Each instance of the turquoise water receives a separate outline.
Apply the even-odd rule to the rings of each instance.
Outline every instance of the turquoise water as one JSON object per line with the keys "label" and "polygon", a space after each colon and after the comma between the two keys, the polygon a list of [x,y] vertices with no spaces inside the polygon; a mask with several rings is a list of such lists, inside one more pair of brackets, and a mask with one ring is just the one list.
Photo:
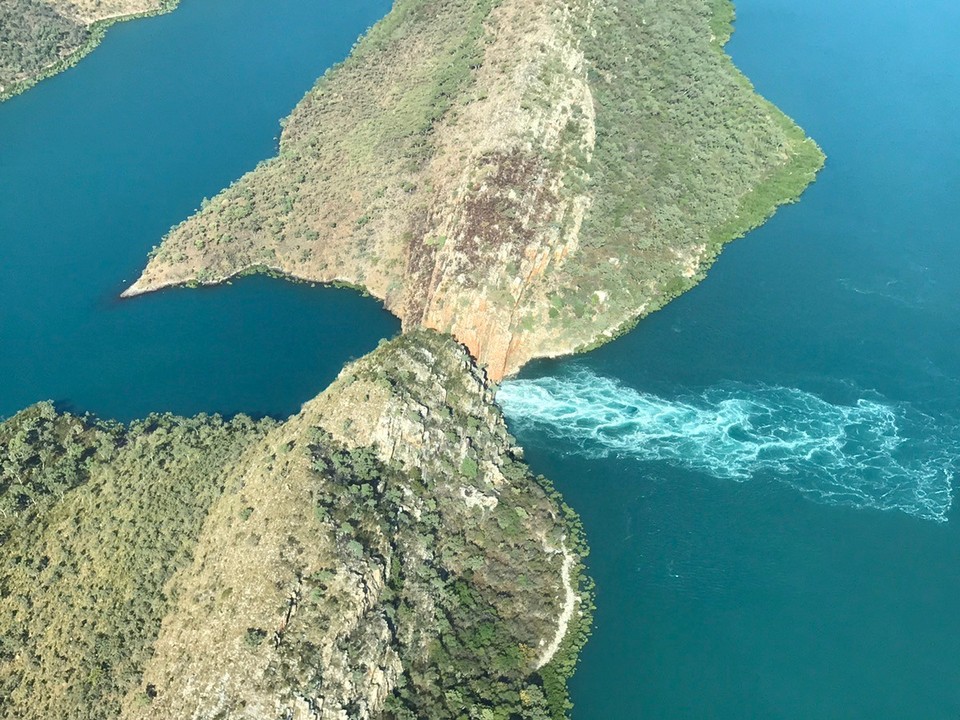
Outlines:
{"label": "turquoise water", "polygon": [[246,278],[230,286],[199,291],[177,290],[121,302],[117,295],[139,272],[150,249],[168,229],[222,187],[275,152],[280,121],[328,66],[346,56],[355,38],[388,10],[388,0],[278,0],[186,0],[173,14],[114,26],[101,46],[76,67],[1,105],[0,113],[0,417],[44,398],[66,407],[126,420],[154,411],[288,414],[325,387],[349,358],[362,356],[399,326],[375,301],[346,291],[319,289],[263,278]]}
{"label": "turquoise water", "polygon": [[[584,358],[536,364],[500,391],[533,468],[551,477],[583,518],[593,550],[589,565],[598,585],[597,627],[573,683],[577,720],[625,718],[946,718],[960,717],[960,521],[953,499],[960,433],[960,251],[955,208],[960,179],[960,57],[955,39],[960,7],[950,3],[741,0],[731,53],[761,91],[801,122],[829,154],[828,168],[801,201],[725,252],[705,283],[645,321],[630,335]],[[172,15],[114,27],[101,47],[76,67],[0,107],[0,416],[43,398],[122,420],[157,410],[287,414],[326,385],[349,357],[362,355],[399,326],[372,301],[349,293],[251,277],[213,290],[173,290],[122,302],[115,299],[161,234],[207,197],[274,151],[279,121],[327,65],[345,56],[354,37],[388,9],[388,0],[188,0]]]}
{"label": "turquoise water", "polygon": [[769,224],[728,248],[703,284],[639,325],[636,332],[586,357],[534,365],[499,393],[534,469],[551,477],[583,518],[593,552],[589,564],[598,586],[596,628],[573,684],[577,720],[617,718],[960,718],[960,518],[953,500],[960,462],[960,235],[956,214],[960,181],[960,69],[960,5],[942,0],[919,2],[840,3],[829,1],[741,0],[730,53],[760,91],[800,122],[828,153],[828,166],[799,204],[781,210]]}

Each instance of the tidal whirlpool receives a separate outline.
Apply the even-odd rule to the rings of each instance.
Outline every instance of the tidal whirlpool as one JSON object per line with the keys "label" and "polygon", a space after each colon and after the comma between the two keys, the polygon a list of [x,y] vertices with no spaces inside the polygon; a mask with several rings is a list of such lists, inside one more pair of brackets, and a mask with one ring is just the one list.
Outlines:
{"label": "tidal whirlpool", "polygon": [[560,376],[505,381],[496,396],[523,442],[538,442],[538,438],[563,441],[559,447],[591,457],[631,457],[644,462],[659,461],[716,477],[738,481],[766,478],[783,481],[814,500],[857,507],[899,511],[944,523],[952,502],[952,481],[960,456],[960,433],[912,407],[875,398],[861,398],[849,405],[833,403],[798,388],[733,384],[711,387],[697,393],[670,399],[642,392],[580,367]]}

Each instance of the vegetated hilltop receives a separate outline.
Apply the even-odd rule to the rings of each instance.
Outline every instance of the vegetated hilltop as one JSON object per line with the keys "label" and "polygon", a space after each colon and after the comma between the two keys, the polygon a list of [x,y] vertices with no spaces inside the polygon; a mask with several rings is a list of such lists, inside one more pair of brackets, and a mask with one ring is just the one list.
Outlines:
{"label": "vegetated hilltop", "polygon": [[765,220],[778,204],[796,199],[823,163],[822,152],[790,120],[756,93],[721,48],[731,33],[732,5],[724,0],[399,0],[390,14],[358,42],[349,58],[318,81],[286,121],[278,154],[202,205],[196,215],[171,231],[127,296],[175,284],[218,282],[244,271],[269,270],[304,280],[356,284],[383,300],[408,328],[425,326],[454,334],[498,380],[534,357],[564,354],[603,342],[696,283],[724,244]]}
{"label": "vegetated hilltop", "polygon": [[465,349],[448,338],[421,330],[386,344],[346,369],[329,389],[285,423],[154,417],[133,426],[98,425],[36,405],[0,426],[0,497],[4,501],[0,550],[0,715],[7,718],[521,718],[563,718],[568,705],[565,684],[588,624],[589,595],[579,569],[583,548],[578,522],[543,480],[531,477],[492,400],[492,391]]}
{"label": "vegetated hilltop", "polygon": [[107,26],[116,20],[156,14],[173,8],[178,0],[3,0],[0,4],[0,101],[25,90],[37,82],[72,65],[99,43]]}

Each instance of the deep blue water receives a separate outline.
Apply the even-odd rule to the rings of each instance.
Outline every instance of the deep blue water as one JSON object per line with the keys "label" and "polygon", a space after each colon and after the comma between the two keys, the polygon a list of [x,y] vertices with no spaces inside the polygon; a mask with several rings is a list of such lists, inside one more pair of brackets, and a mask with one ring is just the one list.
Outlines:
{"label": "deep blue water", "polygon": [[960,4],[943,0],[849,3],[829,1],[739,0],[736,32],[728,50],[759,90],[803,125],[828,153],[827,167],[799,204],[782,209],[769,224],[727,248],[706,281],[618,341],[586,357],[533,365],[500,393],[533,468],[551,477],[584,521],[593,552],[589,564],[598,586],[596,628],[573,684],[577,720],[617,718],[785,718],[956,719],[960,714],[960,520],[953,498],[960,462],[960,229],[957,200],[960,189]]}
{"label": "deep blue water", "polygon": [[[598,584],[596,629],[573,683],[577,720],[628,718],[947,718],[960,717],[960,521],[953,499],[960,433],[960,246],[957,227],[960,79],[960,6],[941,0],[916,3],[741,0],[731,54],[763,93],[799,121],[829,154],[828,167],[800,202],[725,251],[705,282],[613,344],[582,358],[536,364],[501,392],[533,469],[551,477],[583,518],[593,551],[589,567]],[[353,294],[255,277],[214,289],[169,291],[121,302],[115,298],[166,229],[275,148],[278,122],[328,65],[345,56],[354,37],[386,11],[389,0],[188,0],[172,15],[113,27],[102,46],[78,66],[0,107],[0,416],[43,398],[122,420],[157,410],[287,414],[326,385],[345,362],[399,329],[374,301]]]}
{"label": "deep blue water", "polygon": [[169,228],[228,183],[275,152],[280,121],[328,66],[346,56],[355,38],[389,9],[389,0],[275,0],[186,0],[173,14],[113,26],[102,45],[77,66],[0,106],[0,418],[42,398],[110,418],[129,419],[154,411],[289,414],[331,382],[346,361],[370,351],[381,337],[395,335],[399,324],[372,300],[347,291],[314,288],[263,278],[247,278],[225,287],[200,291],[176,290],[126,301],[116,300],[120,291],[137,276],[150,249]]}

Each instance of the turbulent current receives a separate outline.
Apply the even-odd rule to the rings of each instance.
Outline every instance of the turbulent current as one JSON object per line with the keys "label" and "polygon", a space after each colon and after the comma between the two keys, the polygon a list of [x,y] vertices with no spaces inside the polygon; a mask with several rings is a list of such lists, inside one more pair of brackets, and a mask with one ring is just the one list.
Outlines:
{"label": "turbulent current", "polygon": [[951,482],[960,454],[960,438],[954,429],[942,427],[931,417],[905,405],[865,397],[850,405],[835,404],[797,388],[730,384],[671,399],[638,391],[585,369],[576,369],[562,376],[505,381],[496,396],[517,432],[524,435],[540,432],[566,449],[593,457],[631,457],[641,461],[661,461],[719,478],[743,481],[755,478],[774,478],[821,502],[899,511],[945,523],[952,499]]}

